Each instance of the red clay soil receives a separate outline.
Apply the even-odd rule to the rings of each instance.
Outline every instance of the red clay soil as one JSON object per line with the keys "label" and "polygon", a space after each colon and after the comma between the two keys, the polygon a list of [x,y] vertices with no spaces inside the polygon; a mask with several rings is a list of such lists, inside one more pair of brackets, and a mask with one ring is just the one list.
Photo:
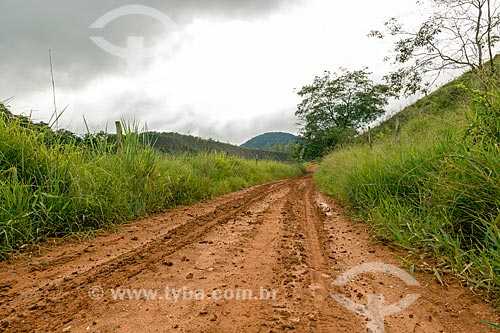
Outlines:
{"label": "red clay soil", "polygon": [[[100,234],[95,239],[48,247],[32,258],[22,257],[0,263],[0,331],[11,332],[292,332],[368,332],[368,312],[374,310],[368,302],[376,294],[385,295],[385,306],[399,302],[410,294],[418,294],[419,298],[408,307],[385,317],[385,323],[370,332],[460,332],[475,333],[496,331],[480,321],[498,322],[499,317],[492,307],[483,302],[452,278],[445,278],[445,286],[440,285],[434,275],[419,271],[413,275],[420,285],[412,285],[386,272],[369,271],[348,279],[340,286],[331,283],[350,269],[368,263],[402,264],[394,254],[405,257],[404,253],[374,242],[366,225],[353,222],[341,215],[339,208],[329,199],[316,191],[310,174],[300,178],[269,183],[221,197],[213,201],[172,209],[165,213],[132,223],[111,234]],[[331,295],[341,295],[359,304],[357,314],[346,308]]]}

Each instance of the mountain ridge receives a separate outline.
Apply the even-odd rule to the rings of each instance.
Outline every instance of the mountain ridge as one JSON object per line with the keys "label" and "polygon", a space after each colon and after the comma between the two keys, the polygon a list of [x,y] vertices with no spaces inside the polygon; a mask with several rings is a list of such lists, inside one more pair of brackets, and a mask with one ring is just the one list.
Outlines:
{"label": "mountain ridge", "polygon": [[277,145],[286,146],[290,144],[295,144],[298,140],[298,136],[294,135],[290,133],[282,132],[267,132],[254,137],[248,140],[239,147],[248,148],[270,150]]}

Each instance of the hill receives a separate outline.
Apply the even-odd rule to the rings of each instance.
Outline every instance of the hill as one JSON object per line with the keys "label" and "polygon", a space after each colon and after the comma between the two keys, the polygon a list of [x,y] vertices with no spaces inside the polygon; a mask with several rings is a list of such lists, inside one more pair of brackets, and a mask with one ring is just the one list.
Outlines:
{"label": "hill", "polygon": [[486,92],[481,90],[477,79],[469,72],[409,106],[371,131],[372,145],[368,141],[368,135],[362,135],[345,147],[335,151],[324,159],[315,175],[316,182],[323,191],[334,197],[356,216],[370,224],[379,239],[396,244],[410,251],[404,262],[416,269],[431,269],[441,279],[442,275],[452,273],[466,281],[489,300],[500,303],[500,205],[500,93],[495,82]]}
{"label": "hill", "polygon": [[[175,133],[145,132],[140,135],[141,143],[150,143],[157,151],[173,155],[184,154],[195,155],[201,153],[223,152],[231,156],[239,157],[247,159],[254,159],[278,161],[285,161],[289,160],[289,153],[282,151],[266,151],[258,149],[250,149],[216,141],[212,139],[204,139],[197,137]],[[46,123],[33,123],[30,119],[23,116],[14,115],[0,103],[0,114],[6,121],[18,121],[25,126],[43,133],[45,138],[45,142],[54,144],[64,142],[90,146],[94,145],[98,142],[105,142],[112,145],[116,142],[116,135],[102,132],[92,134],[89,133],[81,137],[67,130],[61,129],[54,133]]]}
{"label": "hill", "polygon": [[239,147],[249,148],[271,150],[278,145],[285,146],[291,144],[295,144],[299,138],[294,135],[289,133],[277,132],[269,132],[271,133],[266,133],[255,137],[249,140]]}
{"label": "hill", "polygon": [[224,152],[230,155],[250,159],[257,159],[284,161],[288,160],[289,154],[282,152],[265,151],[263,150],[240,147],[226,143],[219,142],[212,139],[204,139],[197,137],[175,133],[167,133],[150,132],[145,133],[146,137],[152,144],[154,148],[162,152],[171,154],[182,153],[196,154],[202,152]]}

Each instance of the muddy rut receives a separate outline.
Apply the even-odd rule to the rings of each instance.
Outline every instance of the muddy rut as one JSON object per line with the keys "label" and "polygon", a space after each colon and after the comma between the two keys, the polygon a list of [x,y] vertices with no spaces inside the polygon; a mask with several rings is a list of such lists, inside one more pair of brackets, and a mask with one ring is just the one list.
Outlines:
{"label": "muddy rut", "polygon": [[[353,222],[343,216],[335,203],[314,188],[312,176],[308,175],[300,178],[269,183],[221,197],[213,201],[173,209],[165,213],[132,223],[111,234],[102,234],[91,240],[47,246],[36,256],[26,256],[0,263],[0,331],[13,332],[332,332],[495,332],[481,321],[498,322],[498,316],[488,304],[482,302],[453,278],[445,278],[444,285],[439,284],[434,275],[418,271],[405,279],[395,273],[405,253],[374,242],[366,225]],[[390,304],[402,304],[408,295],[418,295],[418,300],[395,309]],[[360,267],[367,269],[337,283],[348,271]],[[385,271],[375,268],[385,263]],[[407,282],[410,277],[417,283]]]}

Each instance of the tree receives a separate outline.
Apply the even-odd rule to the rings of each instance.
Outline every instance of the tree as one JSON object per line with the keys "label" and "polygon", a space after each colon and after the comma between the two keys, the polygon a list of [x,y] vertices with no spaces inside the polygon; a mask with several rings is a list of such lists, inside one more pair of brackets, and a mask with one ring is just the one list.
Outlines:
{"label": "tree", "polygon": [[480,78],[489,78],[497,72],[493,62],[496,44],[500,39],[500,0],[429,0],[434,12],[415,30],[409,30],[394,17],[385,23],[386,33],[379,31],[372,31],[369,36],[380,38],[385,38],[389,35],[399,39],[395,42],[394,55],[390,58],[398,66],[397,70],[385,77],[395,92],[408,96],[418,92],[427,93],[430,87],[439,77],[444,70],[468,68]]}
{"label": "tree", "polygon": [[312,84],[304,86],[297,94],[304,100],[298,105],[296,114],[302,127],[303,143],[306,147],[305,157],[313,158],[323,155],[332,147],[340,144],[357,133],[362,126],[373,121],[384,112],[383,108],[388,104],[389,90],[387,86],[374,83],[369,77],[370,73],[366,69],[355,71],[348,71],[342,68],[340,74],[325,71],[323,76],[317,76]]}

